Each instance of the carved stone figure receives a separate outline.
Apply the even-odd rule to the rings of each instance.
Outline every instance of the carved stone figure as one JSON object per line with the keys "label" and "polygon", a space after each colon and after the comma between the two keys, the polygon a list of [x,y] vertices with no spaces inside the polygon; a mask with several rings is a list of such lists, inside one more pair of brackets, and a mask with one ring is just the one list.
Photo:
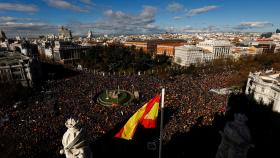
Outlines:
{"label": "carved stone figure", "polygon": [[63,146],[63,149],[60,150],[60,154],[65,154],[66,158],[92,158],[92,154],[88,145],[85,139],[85,137],[84,132],[82,128],[79,128],[79,121],[71,118],[66,121],[65,125],[68,129],[67,130],[63,136],[62,142]]}
{"label": "carved stone figure", "polygon": [[220,145],[216,154],[216,158],[246,158],[247,156],[248,149],[253,146],[251,143],[251,137],[249,129],[246,124],[247,120],[248,120],[246,116],[242,114],[235,114],[234,117],[234,121],[227,123],[225,127],[223,132],[221,131],[222,140]]}

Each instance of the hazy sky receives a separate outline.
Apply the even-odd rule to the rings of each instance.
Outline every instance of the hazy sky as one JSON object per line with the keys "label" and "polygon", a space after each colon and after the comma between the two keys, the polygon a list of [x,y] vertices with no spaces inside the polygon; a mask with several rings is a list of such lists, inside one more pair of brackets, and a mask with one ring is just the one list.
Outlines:
{"label": "hazy sky", "polygon": [[261,32],[274,31],[279,27],[280,4],[280,0],[178,0],[174,1],[164,0],[0,0],[0,29],[6,32],[7,36],[23,35],[21,36],[56,33],[59,26],[63,25],[67,26],[72,30],[74,34],[83,35],[91,28],[96,33],[104,33],[109,34],[113,33],[122,34],[143,34],[169,32],[177,32],[181,33],[188,32],[221,31],[234,31]]}

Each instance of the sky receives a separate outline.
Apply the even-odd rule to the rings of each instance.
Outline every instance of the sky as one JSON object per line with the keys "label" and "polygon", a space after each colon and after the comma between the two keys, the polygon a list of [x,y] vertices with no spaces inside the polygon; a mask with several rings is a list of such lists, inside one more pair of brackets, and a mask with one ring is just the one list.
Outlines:
{"label": "sky", "polygon": [[94,34],[147,34],[171,32],[172,33],[209,32],[274,32],[280,25],[279,19],[280,11],[280,0],[185,0],[107,0],[0,0],[0,29],[4,31],[8,37],[21,36],[36,36],[50,34],[56,34],[59,27],[65,26],[71,29],[74,35],[85,35],[89,30],[93,30]]}

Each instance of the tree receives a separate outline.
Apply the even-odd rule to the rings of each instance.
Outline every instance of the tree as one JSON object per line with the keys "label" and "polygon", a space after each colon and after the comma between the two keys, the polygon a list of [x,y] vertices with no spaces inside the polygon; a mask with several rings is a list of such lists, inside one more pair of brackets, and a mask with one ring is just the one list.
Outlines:
{"label": "tree", "polygon": [[270,38],[272,36],[272,32],[269,32],[261,34],[261,38]]}

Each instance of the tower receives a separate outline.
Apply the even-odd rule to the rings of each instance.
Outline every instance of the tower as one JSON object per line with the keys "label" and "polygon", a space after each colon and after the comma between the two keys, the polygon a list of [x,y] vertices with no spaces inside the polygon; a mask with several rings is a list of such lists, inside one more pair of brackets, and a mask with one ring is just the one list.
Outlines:
{"label": "tower", "polygon": [[88,39],[92,39],[93,37],[93,35],[92,30],[89,30],[87,36]]}
{"label": "tower", "polygon": [[0,41],[3,42],[4,42],[7,38],[4,31],[1,30],[0,33]]}

